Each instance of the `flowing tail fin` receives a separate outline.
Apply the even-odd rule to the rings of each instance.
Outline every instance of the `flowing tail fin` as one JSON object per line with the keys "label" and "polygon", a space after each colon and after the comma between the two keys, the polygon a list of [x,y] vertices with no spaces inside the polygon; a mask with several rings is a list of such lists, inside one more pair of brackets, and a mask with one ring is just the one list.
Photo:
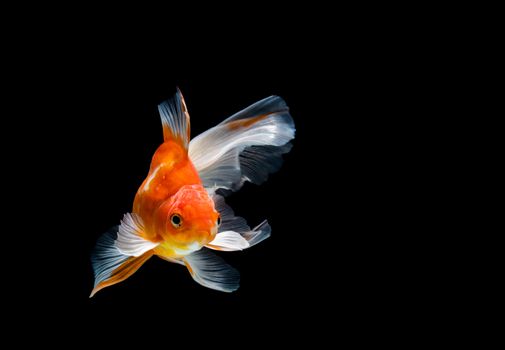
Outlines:
{"label": "flowing tail fin", "polygon": [[217,190],[219,188],[231,191],[238,191],[246,181],[256,184],[260,184],[266,180],[269,174],[278,170],[282,162],[282,155],[290,151],[291,147],[290,141],[295,137],[295,126],[288,107],[283,99],[277,96],[270,96],[233,115],[216,126],[199,135],[192,139],[189,145],[189,155],[200,177],[205,188]]}

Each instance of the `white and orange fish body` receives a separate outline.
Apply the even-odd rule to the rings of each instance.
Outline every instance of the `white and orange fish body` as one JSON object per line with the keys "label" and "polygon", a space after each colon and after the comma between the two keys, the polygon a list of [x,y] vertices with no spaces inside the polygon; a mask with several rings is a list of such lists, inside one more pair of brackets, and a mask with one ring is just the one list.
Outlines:
{"label": "white and orange fish body", "polygon": [[91,296],[103,288],[121,282],[137,271],[144,262],[154,255],[174,263],[185,265],[195,281],[209,288],[227,292],[235,291],[239,286],[239,273],[210,250],[233,251],[246,249],[269,237],[271,229],[266,220],[251,230],[243,218],[234,216],[233,211],[226,205],[222,196],[215,192],[220,189],[236,191],[247,181],[258,184],[266,180],[268,174],[278,169],[282,161],[282,154],[288,152],[295,132],[294,124],[285,103],[280,97],[272,96],[258,102],[234,115],[190,141],[190,118],[182,95],[179,89],[174,97],[159,106],[163,129],[164,141],[154,154],[148,174],[135,196],[132,213],[126,213],[119,226],[113,228],[99,238],[92,255],[92,263],[95,275],[95,284]]}

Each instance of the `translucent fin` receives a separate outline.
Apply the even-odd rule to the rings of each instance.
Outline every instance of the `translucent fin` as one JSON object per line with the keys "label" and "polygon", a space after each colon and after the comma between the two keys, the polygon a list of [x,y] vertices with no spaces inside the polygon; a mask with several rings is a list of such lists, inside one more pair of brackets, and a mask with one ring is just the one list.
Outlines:
{"label": "translucent fin", "polygon": [[140,217],[133,213],[126,213],[124,216],[119,227],[118,236],[115,242],[115,245],[121,254],[138,257],[147,251],[152,249],[158,245],[159,243],[149,241],[142,237],[144,229],[143,223]]}
{"label": "translucent fin", "polygon": [[218,232],[215,238],[211,242],[206,245],[206,247],[211,249],[223,251],[236,251],[245,249],[249,247],[249,242],[238,233],[231,231],[225,231],[223,232]]}
{"label": "translucent fin", "polygon": [[256,103],[227,119],[218,125],[197,136],[189,144],[189,156],[196,168],[205,187],[214,189],[222,188],[234,191],[238,190],[246,180],[258,185],[267,179],[268,174],[279,169],[282,162],[282,154],[288,152],[292,146],[288,142],[294,138],[295,130],[294,123],[289,113],[288,108],[283,99],[277,96],[271,96]]}
{"label": "translucent fin", "polygon": [[[226,204],[224,199],[222,196],[209,191],[211,196],[214,200],[215,208],[220,214],[221,218],[221,223],[216,238],[222,233],[233,231],[239,234],[247,241],[248,246],[241,249],[240,250],[256,245],[270,236],[271,232],[271,228],[266,220],[261,223],[252,229],[248,225],[245,219],[239,216],[235,216],[233,210]],[[209,248],[214,249],[218,248],[213,247],[215,241],[211,241]],[[221,250],[227,250],[225,249],[218,249]]]}
{"label": "translucent fin", "polygon": [[166,141],[173,140],[180,144],[187,151],[190,138],[190,117],[181,91],[178,88],[176,94],[170,99],[160,104],[158,107],[162,122],[164,139]]}
{"label": "translucent fin", "polygon": [[101,236],[98,240],[92,255],[91,259],[95,277],[94,287],[89,297],[93,297],[99,290],[125,280],[140,268],[141,265],[151,257],[153,253],[151,250],[138,257],[130,256],[121,253],[115,245],[118,233],[118,225]]}
{"label": "translucent fin", "polygon": [[226,263],[219,257],[205,248],[202,249],[189,255],[184,257],[185,263],[194,280],[205,287],[216,290],[226,292],[232,292],[239,289],[240,275],[238,271]]}

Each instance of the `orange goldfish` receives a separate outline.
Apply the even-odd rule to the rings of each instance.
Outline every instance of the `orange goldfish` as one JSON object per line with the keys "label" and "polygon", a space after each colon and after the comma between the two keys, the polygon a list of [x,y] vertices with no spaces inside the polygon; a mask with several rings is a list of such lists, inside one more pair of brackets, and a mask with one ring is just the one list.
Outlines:
{"label": "orange goldfish", "polygon": [[233,115],[190,141],[190,118],[182,93],[178,90],[173,98],[159,105],[164,141],[154,153],[147,176],[136,193],[131,213],[125,214],[119,226],[114,227],[100,237],[92,254],[92,262],[95,278],[94,286],[90,297],[100,290],[125,280],[134,273],[150,258],[154,255],[170,262],[186,266],[194,280],[205,287],[226,292],[236,291],[239,286],[239,273],[211,251],[236,251],[249,248],[269,237],[271,229],[266,220],[251,229],[243,218],[235,216],[233,210],[225,204],[224,195],[241,188],[245,180],[260,185],[270,173],[278,170],[282,161],[282,155],[290,150],[295,131],[294,123],[284,100],[277,96],[270,96]]}

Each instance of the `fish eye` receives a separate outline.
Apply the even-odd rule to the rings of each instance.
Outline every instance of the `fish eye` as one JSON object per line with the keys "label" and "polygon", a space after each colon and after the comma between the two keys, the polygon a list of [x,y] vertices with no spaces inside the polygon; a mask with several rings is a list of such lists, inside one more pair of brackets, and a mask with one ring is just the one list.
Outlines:
{"label": "fish eye", "polygon": [[217,222],[218,227],[221,223],[221,218],[222,217],[218,216],[217,221]]}
{"label": "fish eye", "polygon": [[172,224],[175,228],[179,228],[182,224],[182,219],[180,215],[178,214],[172,214],[171,218],[170,219]]}

